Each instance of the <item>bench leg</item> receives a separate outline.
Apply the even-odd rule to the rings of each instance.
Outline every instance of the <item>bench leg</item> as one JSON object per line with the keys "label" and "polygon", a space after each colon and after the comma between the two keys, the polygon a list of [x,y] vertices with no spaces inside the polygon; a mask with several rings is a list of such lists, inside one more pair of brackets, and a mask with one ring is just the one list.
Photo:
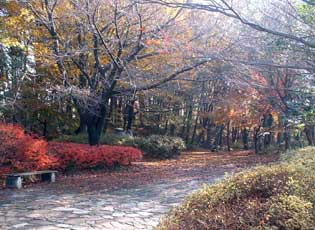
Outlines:
{"label": "bench leg", "polygon": [[47,181],[52,183],[56,181],[56,178],[55,173],[48,173],[46,174],[42,174],[41,177],[42,181]]}
{"label": "bench leg", "polygon": [[22,187],[22,177],[18,176],[7,176],[6,181],[6,187],[9,188],[14,188],[21,189]]}

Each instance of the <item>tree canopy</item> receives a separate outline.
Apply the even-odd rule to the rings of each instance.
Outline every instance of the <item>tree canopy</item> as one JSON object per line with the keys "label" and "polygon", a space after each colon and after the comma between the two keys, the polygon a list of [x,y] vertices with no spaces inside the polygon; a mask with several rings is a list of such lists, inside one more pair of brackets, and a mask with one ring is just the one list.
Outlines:
{"label": "tree canopy", "polygon": [[201,146],[216,150],[222,148],[230,149],[240,144],[244,148],[254,147],[257,152],[276,144],[287,149],[305,143],[315,145],[314,126],[314,73],[315,67],[314,54],[314,12],[314,1],[232,1],[226,0],[210,1],[126,0],[65,0],[17,1],[1,1],[0,20],[1,31],[0,44],[0,115],[3,120],[22,124],[29,130],[51,139],[64,135],[87,133],[90,145],[99,144],[102,135],[116,128],[122,128],[138,135],[153,134],[163,134],[182,137],[188,144]]}

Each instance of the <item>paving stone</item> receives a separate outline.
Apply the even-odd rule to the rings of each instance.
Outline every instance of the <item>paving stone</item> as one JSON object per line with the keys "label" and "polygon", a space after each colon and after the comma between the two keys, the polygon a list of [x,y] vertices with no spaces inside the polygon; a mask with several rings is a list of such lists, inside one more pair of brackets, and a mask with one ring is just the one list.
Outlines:
{"label": "paving stone", "polygon": [[126,215],[125,213],[121,212],[116,212],[112,213],[112,216],[115,217],[122,217]]}
{"label": "paving stone", "polygon": [[62,228],[66,228],[71,229],[72,227],[72,225],[64,224],[58,224],[55,226]]}
{"label": "paving stone", "polygon": [[86,216],[85,218],[89,220],[90,221],[94,221],[103,220],[104,219],[103,216]]}
{"label": "paving stone", "polygon": [[140,214],[142,216],[147,217],[152,215],[154,214],[147,212],[141,211],[137,213]]}
{"label": "paving stone", "polygon": [[109,222],[104,223],[100,224],[104,227],[106,227],[103,229],[114,229],[114,226]]}
{"label": "paving stone", "polygon": [[74,226],[70,229],[73,230],[90,230],[92,229],[86,226]]}
{"label": "paving stone", "polygon": [[13,217],[17,216],[17,212],[12,211],[8,211],[5,215],[7,217]]}
{"label": "paving stone", "polygon": [[120,223],[124,223],[130,225],[134,225],[132,224],[136,221],[132,218],[130,217],[121,217],[114,220]]}
{"label": "paving stone", "polygon": [[29,214],[25,217],[34,218],[41,218],[43,215],[39,213],[35,213],[37,212]]}
{"label": "paving stone", "polygon": [[110,215],[102,215],[102,218],[107,219],[113,219],[114,217]]}
{"label": "paving stone", "polygon": [[95,220],[88,220],[87,219],[86,224],[91,226],[95,225],[96,221],[95,223]]}
{"label": "paving stone", "polygon": [[114,207],[112,206],[105,206],[107,207],[103,207],[102,210],[107,211],[113,212],[114,211]]}
{"label": "paving stone", "polygon": [[112,226],[117,230],[126,230],[130,229],[130,225],[124,224],[117,222],[111,222]]}
{"label": "paving stone", "polygon": [[56,226],[52,226],[50,225],[48,226],[44,226],[36,227],[36,230],[65,230]]}
{"label": "paving stone", "polygon": [[21,228],[26,226],[30,224],[27,223],[22,223],[18,224],[11,226],[14,228]]}
{"label": "paving stone", "polygon": [[84,219],[78,218],[72,218],[65,221],[66,224],[71,224],[75,226],[78,225],[84,224]]}
{"label": "paving stone", "polygon": [[76,210],[72,212],[75,214],[86,214],[91,213],[89,211],[85,210]]}
{"label": "paving stone", "polygon": [[141,217],[141,215],[136,212],[132,214],[127,214],[124,216],[131,217]]}
{"label": "paving stone", "polygon": [[17,218],[13,217],[5,217],[5,218],[4,222],[7,223],[9,223],[16,222]]}

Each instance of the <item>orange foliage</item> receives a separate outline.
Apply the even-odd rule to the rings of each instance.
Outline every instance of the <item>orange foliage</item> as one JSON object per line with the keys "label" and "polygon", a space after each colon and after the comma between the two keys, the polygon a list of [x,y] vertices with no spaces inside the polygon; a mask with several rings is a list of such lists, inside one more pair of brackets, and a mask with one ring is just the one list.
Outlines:
{"label": "orange foliage", "polygon": [[50,158],[46,153],[46,149],[47,145],[46,141],[40,139],[36,139],[31,135],[25,134],[23,129],[17,125],[0,123],[0,143],[1,141],[0,150],[0,173],[4,173],[26,171],[45,169],[49,168],[53,163],[53,158]]}
{"label": "orange foliage", "polygon": [[142,156],[142,152],[137,149],[132,147],[114,146],[103,145],[97,146],[91,146],[84,144],[67,143],[59,142],[50,142],[48,148],[51,154],[59,160],[55,168],[64,171],[69,167],[73,167],[76,169],[86,169],[99,167],[119,165],[129,165],[133,161],[139,160]]}
{"label": "orange foliage", "polygon": [[58,169],[64,171],[70,166],[74,166],[77,169],[85,169],[108,166],[121,165],[128,165],[133,161],[139,160],[142,156],[142,152],[134,147],[111,146],[104,145],[98,146],[91,146],[83,144],[66,143],[58,142],[51,142],[47,144],[45,140],[38,138],[34,138],[34,135],[30,134],[26,134],[21,126],[17,125],[0,123],[0,174],[18,172],[33,171],[47,169]]}

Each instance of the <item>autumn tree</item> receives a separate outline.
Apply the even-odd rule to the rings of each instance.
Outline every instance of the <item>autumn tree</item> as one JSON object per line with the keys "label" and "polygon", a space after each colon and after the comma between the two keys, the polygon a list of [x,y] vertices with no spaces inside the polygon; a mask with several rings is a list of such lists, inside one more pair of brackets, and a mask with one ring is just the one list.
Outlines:
{"label": "autumn tree", "polygon": [[[165,8],[157,6],[153,7],[144,6],[132,1],[68,1],[44,1],[27,3],[28,8],[36,18],[35,22],[38,26],[41,33],[39,37],[35,37],[37,43],[50,49],[45,55],[50,56],[49,60],[54,60],[51,66],[55,68],[63,85],[54,88],[60,92],[64,92],[72,98],[80,115],[81,124],[87,126],[90,144],[94,145],[99,143],[100,136],[107,122],[108,107],[110,99],[117,91],[117,86],[130,85],[122,91],[130,92],[155,88],[173,79],[179,75],[207,62],[208,60],[187,61],[182,64],[178,63],[170,68],[168,72],[174,72],[168,76],[145,85],[134,85],[135,70],[141,71],[140,62],[153,56],[163,54],[164,49],[171,49],[174,54],[179,47],[174,45],[170,48],[168,40],[172,35],[169,31],[177,24],[176,20],[181,14],[181,9],[168,12]],[[155,49],[150,46],[153,42]]]}

